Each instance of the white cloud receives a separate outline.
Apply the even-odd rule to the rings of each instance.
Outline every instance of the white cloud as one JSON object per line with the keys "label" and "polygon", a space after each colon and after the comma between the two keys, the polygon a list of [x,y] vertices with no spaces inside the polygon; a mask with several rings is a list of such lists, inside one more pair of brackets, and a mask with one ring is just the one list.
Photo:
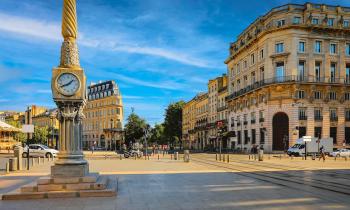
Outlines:
{"label": "white cloud", "polygon": [[[179,62],[180,63],[198,67],[202,67],[206,68],[211,67],[205,59],[200,59],[182,52],[177,52],[173,50],[169,49],[134,45],[139,42],[136,40],[124,41],[126,40],[118,40],[118,42],[114,40],[102,40],[99,38],[87,37],[82,33],[80,33],[80,39],[77,41],[82,45],[88,47],[97,48],[101,50],[108,50],[117,51],[136,54],[140,54],[160,57],[163,58]],[[60,25],[59,23],[45,21],[0,13],[0,30],[3,31],[12,33],[22,35],[53,41],[58,41],[62,40],[61,36]],[[118,43],[124,43],[122,45]],[[27,37],[24,38],[28,39]]]}
{"label": "white cloud", "polygon": [[113,73],[114,76],[120,80],[125,82],[128,83],[140,86],[150,87],[163,89],[176,90],[182,89],[186,88],[186,85],[172,81],[154,82],[150,82],[143,80],[136,79],[134,78],[119,74]]}

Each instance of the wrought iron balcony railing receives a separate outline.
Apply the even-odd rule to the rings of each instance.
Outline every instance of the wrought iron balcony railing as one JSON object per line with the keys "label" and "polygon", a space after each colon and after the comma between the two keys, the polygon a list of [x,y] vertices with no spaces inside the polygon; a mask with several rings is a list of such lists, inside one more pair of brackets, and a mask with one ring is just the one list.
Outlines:
{"label": "wrought iron balcony railing", "polygon": [[[341,84],[343,79],[338,78],[320,77],[314,77],[312,76],[304,77],[296,75],[289,75],[291,76],[275,77],[258,81],[239,90],[234,92],[228,96],[227,95],[226,100],[230,100],[249,92],[269,85],[283,83],[304,83],[302,84],[309,83],[324,83],[337,84]],[[342,84],[346,84],[350,85],[350,82],[344,82],[347,80],[344,80]]]}
{"label": "wrought iron balcony railing", "polygon": [[323,116],[314,116],[314,120],[317,121],[323,121]]}

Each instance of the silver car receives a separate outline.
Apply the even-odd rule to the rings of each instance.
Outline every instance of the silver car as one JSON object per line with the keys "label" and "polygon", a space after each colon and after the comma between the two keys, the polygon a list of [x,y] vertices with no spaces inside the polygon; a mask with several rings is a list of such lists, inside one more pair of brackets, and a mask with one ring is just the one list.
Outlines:
{"label": "silver car", "polygon": [[[44,145],[40,144],[30,144],[29,147],[29,153],[30,157],[56,157],[58,153],[58,151],[54,149],[52,149]],[[28,147],[26,146],[23,151],[22,157],[23,156],[24,158],[28,157]]]}
{"label": "silver car", "polygon": [[330,156],[335,157],[350,157],[350,150],[346,149],[337,149],[339,150],[330,153]]}

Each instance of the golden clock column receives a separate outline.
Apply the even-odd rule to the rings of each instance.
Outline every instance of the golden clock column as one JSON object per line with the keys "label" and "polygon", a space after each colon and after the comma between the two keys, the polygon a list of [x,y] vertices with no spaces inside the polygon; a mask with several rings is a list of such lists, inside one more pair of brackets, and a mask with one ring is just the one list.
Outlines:
{"label": "golden clock column", "polygon": [[62,16],[62,35],[64,39],[61,48],[60,65],[52,70],[53,72],[51,85],[53,98],[58,108],[58,118],[60,125],[59,152],[58,158],[55,162],[55,165],[51,169],[51,177],[81,177],[85,176],[89,173],[87,161],[84,159],[82,151],[82,119],[84,118],[83,111],[86,101],[86,78],[83,70],[80,66],[78,49],[76,41],[78,32],[77,27],[76,0],[64,0]]}

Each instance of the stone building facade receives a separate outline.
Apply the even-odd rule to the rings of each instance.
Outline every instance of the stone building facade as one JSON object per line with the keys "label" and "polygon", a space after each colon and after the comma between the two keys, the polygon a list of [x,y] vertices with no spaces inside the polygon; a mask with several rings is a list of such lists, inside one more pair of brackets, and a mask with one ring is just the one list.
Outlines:
{"label": "stone building facade", "polygon": [[290,4],[275,8],[263,16],[257,19],[237,37],[236,41],[230,45],[230,54],[225,62],[228,68],[229,83],[228,88],[229,94],[226,99],[229,105],[229,130],[234,133],[232,140],[237,148],[249,149],[254,145],[263,145],[266,151],[284,150],[295,143],[298,138],[305,135],[320,137],[332,137],[335,146],[340,147],[345,143],[350,144],[350,18],[350,8],[308,3],[304,5]]}
{"label": "stone building facade", "polygon": [[122,97],[118,85],[113,81],[107,81],[89,85],[87,91],[88,97],[88,101],[86,106],[84,110],[85,119],[83,121],[83,146],[85,149],[90,148],[93,146],[113,150],[117,148],[121,145],[122,137],[123,108]]}

